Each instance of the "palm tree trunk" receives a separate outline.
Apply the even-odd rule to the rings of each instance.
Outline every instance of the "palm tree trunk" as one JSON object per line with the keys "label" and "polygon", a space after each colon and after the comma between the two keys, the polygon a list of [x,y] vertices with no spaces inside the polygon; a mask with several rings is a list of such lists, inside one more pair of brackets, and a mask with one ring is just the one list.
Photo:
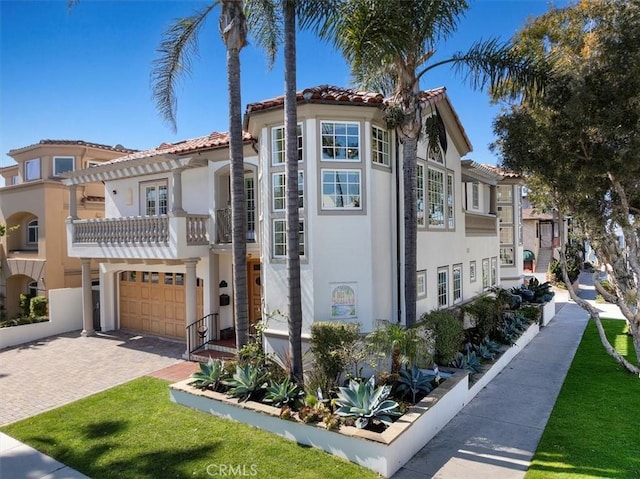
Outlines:
{"label": "palm tree trunk", "polygon": [[220,20],[220,27],[227,50],[227,82],[229,103],[230,169],[232,196],[231,200],[232,216],[232,253],[236,343],[238,350],[248,343],[248,303],[247,280],[246,241],[246,209],[244,185],[244,167],[240,70],[239,52],[246,44],[246,22],[243,11],[243,2],[239,0],[221,0],[222,10]]}
{"label": "palm tree trunk", "polygon": [[405,266],[404,270],[405,282],[404,292],[405,296],[405,325],[409,327],[416,323],[417,283],[417,191],[417,137],[411,136],[406,136],[403,140],[403,179],[404,201],[404,252]]}
{"label": "palm tree trunk", "polygon": [[301,333],[302,327],[302,317],[300,275],[298,180],[297,104],[296,93],[296,41],[295,2],[291,0],[283,0],[283,9],[285,44],[284,42],[285,84],[285,118],[286,204],[287,255],[286,260],[287,267],[288,295],[289,349],[291,361],[290,377],[298,383],[302,383],[303,377]]}

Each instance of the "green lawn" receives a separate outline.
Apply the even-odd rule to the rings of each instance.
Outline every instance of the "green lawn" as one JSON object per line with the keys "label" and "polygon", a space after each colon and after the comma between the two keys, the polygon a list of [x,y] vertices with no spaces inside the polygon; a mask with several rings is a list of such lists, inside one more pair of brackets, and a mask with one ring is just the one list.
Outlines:
{"label": "green lawn", "polygon": [[[590,320],[530,467],[525,479],[613,478],[618,479],[640,479],[640,423],[638,415],[640,408],[640,379],[624,371],[605,351],[600,342],[595,324]],[[625,321],[611,320],[602,321],[611,344],[632,363],[636,360],[631,337],[624,334]]]}
{"label": "green lawn", "polygon": [[218,418],[171,403],[168,397],[168,382],[148,377],[144,377],[57,409],[2,428],[3,432],[45,453],[94,479],[111,478],[202,478],[222,476],[265,478],[333,478],[357,477],[361,479],[378,477],[375,473],[321,451],[306,447],[245,425]]}

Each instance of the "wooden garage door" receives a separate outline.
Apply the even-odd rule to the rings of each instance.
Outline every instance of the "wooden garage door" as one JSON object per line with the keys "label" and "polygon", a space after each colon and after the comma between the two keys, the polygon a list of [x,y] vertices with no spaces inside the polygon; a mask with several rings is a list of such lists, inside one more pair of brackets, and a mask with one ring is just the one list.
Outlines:
{"label": "wooden garage door", "polygon": [[[185,278],[183,273],[170,273],[127,271],[120,274],[119,288],[120,294],[120,329],[174,338],[185,338]],[[203,280],[197,279],[197,319],[203,317]]]}

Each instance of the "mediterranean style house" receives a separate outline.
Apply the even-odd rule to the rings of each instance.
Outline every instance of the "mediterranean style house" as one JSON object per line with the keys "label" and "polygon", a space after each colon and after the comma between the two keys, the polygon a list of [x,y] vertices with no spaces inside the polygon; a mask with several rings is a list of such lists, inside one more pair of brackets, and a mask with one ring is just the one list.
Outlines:
{"label": "mediterranean style house", "polygon": [[[86,267],[90,279],[97,279],[97,264],[88,264],[81,266],[79,259],[67,256],[65,219],[68,215],[69,195],[60,175],[70,171],[89,168],[133,151],[119,145],[115,147],[82,141],[60,140],[43,140],[38,143],[9,151],[8,155],[17,163],[0,169],[0,174],[4,178],[5,186],[0,188],[0,224],[5,224],[11,232],[0,239],[0,296],[4,297],[6,312],[10,317],[20,313],[19,298],[21,293],[33,295],[45,295],[51,289],[78,287],[81,283],[81,270]],[[102,184],[89,182],[76,190],[73,202],[78,218],[99,218],[104,216],[104,188]]]}
{"label": "mediterranean style house", "polygon": [[[69,256],[99,262],[101,322],[102,330],[123,329],[186,341],[188,354],[198,339],[222,339],[233,329],[229,163],[228,135],[214,132],[210,135],[126,155],[95,167],[64,174],[71,193],[67,223]],[[402,146],[383,120],[383,95],[324,85],[298,93],[298,136],[301,275],[303,310],[303,340],[308,339],[311,323],[322,320],[359,322],[364,333],[388,322],[403,321],[403,236]],[[521,245],[513,239],[502,255],[498,229],[499,200],[516,199],[519,189],[514,185],[500,193],[504,175],[471,161],[460,161],[473,148],[443,88],[422,92],[424,110],[440,112],[446,132],[446,151],[438,144],[421,141],[418,153],[418,251],[417,272],[418,314],[463,303],[500,283],[502,257],[516,264]],[[250,322],[265,321],[265,342],[272,351],[286,347],[288,322],[280,313],[286,305],[284,181],[284,99],[280,97],[247,105],[244,140]],[[94,182],[104,182],[105,218],[81,219],[77,213],[77,189]],[[91,333],[89,293],[85,292],[85,333]],[[88,278],[82,287],[91,287]]]}

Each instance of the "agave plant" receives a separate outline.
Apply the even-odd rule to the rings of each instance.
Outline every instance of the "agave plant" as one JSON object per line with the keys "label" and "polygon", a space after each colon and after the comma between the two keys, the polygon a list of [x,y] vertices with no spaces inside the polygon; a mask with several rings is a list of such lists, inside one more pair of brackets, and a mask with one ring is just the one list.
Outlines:
{"label": "agave plant", "polygon": [[216,390],[224,373],[223,360],[210,358],[207,363],[202,362],[199,364],[200,370],[193,373],[190,377],[194,379],[190,384],[199,389],[207,389]]}
{"label": "agave plant", "polygon": [[228,392],[229,396],[234,397],[238,397],[242,401],[246,401],[254,395],[260,390],[266,387],[266,374],[260,366],[249,363],[242,366],[236,365],[236,371],[231,379],[221,382],[230,388]]}
{"label": "agave plant", "polygon": [[422,373],[420,369],[416,366],[409,370],[405,366],[401,369],[397,385],[397,391],[403,395],[405,395],[410,392],[412,396],[412,402],[415,403],[417,394],[422,393],[427,394],[433,390],[432,382],[436,376],[434,375]]}
{"label": "agave plant", "polygon": [[451,366],[456,368],[470,371],[471,374],[482,372],[483,368],[478,357],[474,351],[469,350],[465,353],[459,352],[456,355],[455,359],[451,362]]}
{"label": "agave plant", "polygon": [[271,380],[264,398],[264,402],[273,403],[277,408],[285,405],[292,405],[301,400],[301,396],[304,396],[304,391],[287,377],[281,382],[276,382]]}
{"label": "agave plant", "polygon": [[392,387],[387,385],[376,388],[373,375],[368,381],[360,383],[350,379],[348,387],[340,387],[337,397],[335,401],[339,407],[336,412],[339,416],[356,418],[355,423],[356,427],[360,428],[364,428],[368,425],[370,420],[375,418],[387,426],[391,424],[391,416],[396,415],[400,415],[397,402],[387,399]]}

